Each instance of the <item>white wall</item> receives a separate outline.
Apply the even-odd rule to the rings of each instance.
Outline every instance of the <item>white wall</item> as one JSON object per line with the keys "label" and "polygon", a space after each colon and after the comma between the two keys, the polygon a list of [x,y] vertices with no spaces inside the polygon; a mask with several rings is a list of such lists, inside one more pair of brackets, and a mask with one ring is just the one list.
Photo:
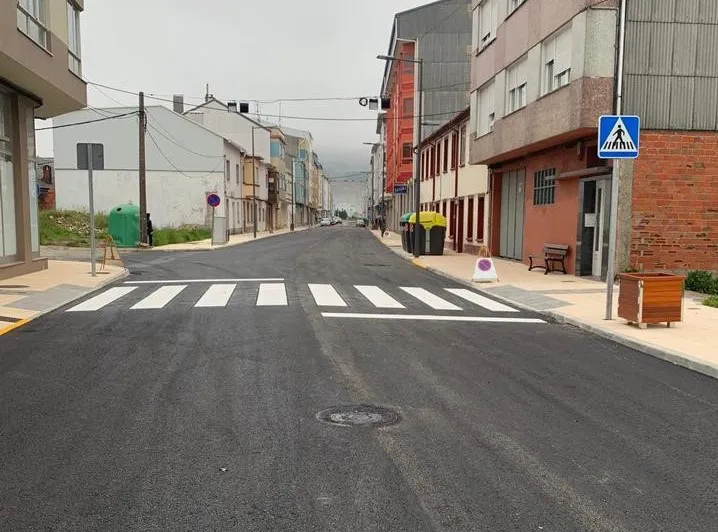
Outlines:
{"label": "white wall", "polygon": [[244,149],[247,153],[251,155],[252,141],[252,134],[254,130],[254,154],[268,162],[271,160],[270,144],[271,140],[271,133],[269,129],[259,127],[253,122],[239,113],[230,112],[220,102],[213,101],[190,112],[186,116]]}
{"label": "white wall", "polygon": [[[225,187],[227,199],[221,209],[224,216],[227,216],[229,229],[232,234],[240,233],[243,228],[243,219],[244,215],[242,199],[243,198],[244,160],[244,155],[240,149],[226,141],[224,142],[225,169]],[[229,176],[226,175],[227,171],[227,161],[229,164]],[[239,169],[239,175],[236,174]]]}
{"label": "white wall", "polygon": [[[206,194],[213,192],[218,193],[225,205],[224,186],[224,172],[218,172],[209,176],[203,173],[185,175],[168,171],[147,171],[147,210],[151,215],[154,226],[158,228],[171,226],[194,225],[208,226],[211,220],[210,209],[206,203]],[[131,202],[135,205],[139,204],[139,171],[110,170],[94,172],[94,181],[95,211],[106,213],[118,205]],[[87,211],[89,207],[88,184],[88,176],[86,171],[76,170],[56,170],[56,204],[58,209],[79,210]]]}

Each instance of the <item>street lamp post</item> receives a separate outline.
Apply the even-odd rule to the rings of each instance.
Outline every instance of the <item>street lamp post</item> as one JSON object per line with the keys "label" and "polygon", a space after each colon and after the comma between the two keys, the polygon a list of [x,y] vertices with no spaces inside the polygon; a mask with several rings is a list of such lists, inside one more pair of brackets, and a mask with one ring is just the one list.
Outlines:
{"label": "street lamp post", "polygon": [[[418,258],[421,254],[420,247],[420,234],[418,229],[420,220],[420,186],[421,164],[420,150],[422,140],[423,90],[423,59],[412,59],[395,57],[391,56],[379,55],[378,59],[390,61],[403,61],[413,63],[418,65],[417,82],[417,90],[418,96],[417,111],[415,119],[417,126],[417,143],[414,154],[414,207],[416,220],[414,234],[414,242],[413,251],[414,257]],[[384,206],[382,194],[382,211]]]}

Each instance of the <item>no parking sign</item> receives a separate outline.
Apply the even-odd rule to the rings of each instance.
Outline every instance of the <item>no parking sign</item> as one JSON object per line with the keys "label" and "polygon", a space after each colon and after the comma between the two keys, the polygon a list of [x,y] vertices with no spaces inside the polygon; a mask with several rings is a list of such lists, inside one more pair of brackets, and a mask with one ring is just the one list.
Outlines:
{"label": "no parking sign", "polygon": [[498,276],[492,260],[489,255],[488,250],[481,248],[480,257],[476,261],[472,280],[475,282],[487,282],[498,281]]}

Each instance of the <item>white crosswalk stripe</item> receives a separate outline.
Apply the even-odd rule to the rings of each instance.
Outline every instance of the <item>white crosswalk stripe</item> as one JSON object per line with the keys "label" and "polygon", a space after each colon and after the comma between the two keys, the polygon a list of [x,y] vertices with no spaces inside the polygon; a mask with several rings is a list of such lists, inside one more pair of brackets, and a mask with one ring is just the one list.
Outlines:
{"label": "white crosswalk stripe", "polygon": [[69,309],[68,312],[81,312],[96,311],[130,293],[136,289],[136,287],[117,287],[111,288],[104,292],[81,303]]}
{"label": "white crosswalk stripe", "polygon": [[406,307],[399,302],[383,290],[377,286],[359,285],[355,285],[355,288],[377,308],[391,308],[402,309]]}
{"label": "white crosswalk stripe", "polygon": [[284,283],[260,283],[256,306],[287,306],[288,304],[286,289]]}
{"label": "white crosswalk stripe", "polygon": [[416,287],[400,287],[400,289],[436,310],[462,310],[461,308],[435,295],[425,289]]}
{"label": "white crosswalk stripe", "polygon": [[466,300],[482,307],[489,311],[498,312],[519,312],[518,310],[496,301],[481,295],[471,290],[465,289],[448,289],[447,287],[446,291]]}
{"label": "white crosswalk stripe", "polygon": [[212,284],[207,290],[200,299],[194,306],[200,308],[217,308],[226,307],[238,284]]}
{"label": "white crosswalk stripe", "polygon": [[170,285],[168,286],[163,286],[157,289],[151,294],[130,308],[133,309],[161,309],[182,292],[188,285]]}
{"label": "white crosswalk stripe", "polygon": [[308,286],[316,303],[318,306],[341,307],[346,307],[347,305],[335,288],[330,284],[309,284]]}

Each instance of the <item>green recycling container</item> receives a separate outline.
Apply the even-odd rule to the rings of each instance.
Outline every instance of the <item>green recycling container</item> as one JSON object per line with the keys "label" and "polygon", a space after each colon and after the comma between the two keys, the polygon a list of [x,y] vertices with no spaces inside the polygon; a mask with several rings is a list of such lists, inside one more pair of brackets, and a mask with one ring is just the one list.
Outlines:
{"label": "green recycling container", "polygon": [[126,248],[135,247],[139,244],[140,238],[140,212],[138,206],[131,204],[125,204],[114,207],[108,214],[108,231],[118,248]]}
{"label": "green recycling container", "polygon": [[410,252],[414,249],[411,247],[412,243],[409,236],[411,230],[409,226],[408,220],[412,213],[405,213],[400,219],[399,224],[402,229],[401,238],[402,236],[402,249],[405,251]]}

